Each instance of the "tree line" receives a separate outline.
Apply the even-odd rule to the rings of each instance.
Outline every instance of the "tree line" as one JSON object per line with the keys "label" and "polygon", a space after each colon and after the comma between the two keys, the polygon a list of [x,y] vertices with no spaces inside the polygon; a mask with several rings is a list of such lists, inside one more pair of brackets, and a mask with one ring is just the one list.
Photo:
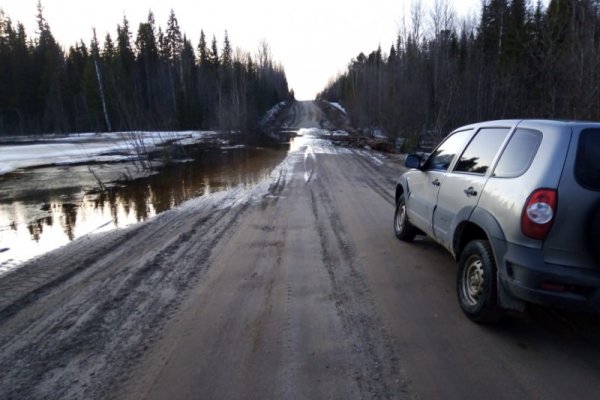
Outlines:
{"label": "tree line", "polygon": [[600,2],[596,0],[551,0],[546,6],[539,1],[535,5],[527,0],[483,0],[479,18],[458,20],[448,0],[436,0],[431,10],[426,12],[420,1],[413,2],[407,19],[387,55],[380,48],[367,55],[362,53],[351,61],[345,73],[331,81],[319,97],[332,101],[339,101],[346,107],[356,126],[382,129],[392,138],[403,137],[415,140],[425,134],[440,138],[456,127],[478,121],[503,118],[546,118],[600,120]]}
{"label": "tree line", "polygon": [[267,42],[262,42],[256,55],[232,47],[226,30],[220,50],[215,35],[210,42],[202,30],[197,47],[181,31],[175,13],[171,11],[165,30],[157,26],[153,13],[149,12],[147,21],[140,23],[135,38],[126,16],[117,26],[116,37],[107,34],[101,43],[94,29],[91,44],[81,41],[65,52],[55,39],[43,14],[43,7],[38,3],[36,37],[29,37],[22,23],[15,23],[0,9],[0,134],[20,134],[152,130],[210,129],[231,130],[251,130],[258,127],[260,116],[273,105],[291,97],[283,67],[274,62]]}

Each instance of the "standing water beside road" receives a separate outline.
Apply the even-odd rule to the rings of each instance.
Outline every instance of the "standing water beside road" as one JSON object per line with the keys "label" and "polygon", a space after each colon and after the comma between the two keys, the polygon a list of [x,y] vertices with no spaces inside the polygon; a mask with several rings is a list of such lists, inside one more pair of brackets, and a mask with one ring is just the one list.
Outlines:
{"label": "standing water beside road", "polygon": [[98,191],[98,178],[108,181],[118,179],[136,170],[132,162],[86,165],[63,165],[21,170],[0,176],[0,276],[13,269],[25,261],[64,245],[81,236],[125,227],[144,220],[178,205],[188,199],[240,186],[251,186],[262,180],[286,155],[285,150],[262,147],[230,146],[203,150],[193,155],[195,159],[184,163],[173,163],[159,168],[155,174],[126,182]]}

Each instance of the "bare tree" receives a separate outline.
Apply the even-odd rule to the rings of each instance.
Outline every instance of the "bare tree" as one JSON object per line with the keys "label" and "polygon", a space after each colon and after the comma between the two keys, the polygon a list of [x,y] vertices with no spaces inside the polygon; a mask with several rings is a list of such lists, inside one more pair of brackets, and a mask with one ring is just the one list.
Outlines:
{"label": "bare tree", "polygon": [[453,7],[449,0],[434,0],[433,6],[429,14],[433,38],[438,38],[441,32],[455,30],[455,12]]}
{"label": "bare tree", "polygon": [[97,39],[96,30],[97,29],[93,28],[92,54],[98,85],[100,95],[102,104],[104,117],[107,129],[109,132],[113,130],[112,129],[108,113],[103,82],[101,72],[99,66],[98,60],[99,56],[99,44]]}
{"label": "bare tree", "polygon": [[416,43],[420,43],[422,38],[421,36],[422,22],[424,11],[422,0],[412,0],[410,12],[411,20],[411,25],[412,33],[411,31],[412,38]]}

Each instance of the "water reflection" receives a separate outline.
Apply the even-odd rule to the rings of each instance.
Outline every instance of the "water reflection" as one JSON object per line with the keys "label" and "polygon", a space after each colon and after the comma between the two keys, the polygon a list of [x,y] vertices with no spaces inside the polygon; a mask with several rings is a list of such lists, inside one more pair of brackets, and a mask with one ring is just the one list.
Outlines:
{"label": "water reflection", "polygon": [[[49,188],[42,190],[36,189],[35,196],[31,193],[19,193],[21,201],[0,200],[0,248],[9,248],[0,254],[0,274],[26,260],[63,245],[76,238],[89,233],[121,228],[143,220],[174,207],[191,198],[240,186],[251,186],[268,176],[271,170],[281,162],[286,155],[285,151],[261,148],[245,148],[239,149],[208,151],[198,154],[195,161],[163,167],[157,174],[116,186],[98,194],[86,194],[82,187],[74,196],[72,187],[62,192]],[[5,192],[5,197],[13,197]]]}
{"label": "water reflection", "polygon": [[43,232],[44,224],[49,225],[47,226],[52,226],[52,222],[53,220],[51,216],[39,219],[33,222],[28,225],[28,229],[30,233],[32,239],[36,241],[36,242],[39,241],[40,237]]}

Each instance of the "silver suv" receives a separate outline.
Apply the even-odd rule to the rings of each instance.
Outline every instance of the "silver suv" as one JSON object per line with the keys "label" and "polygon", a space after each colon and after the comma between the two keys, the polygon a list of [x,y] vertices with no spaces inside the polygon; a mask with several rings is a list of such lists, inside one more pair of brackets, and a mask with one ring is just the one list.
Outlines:
{"label": "silver suv", "polygon": [[468,317],[477,322],[496,322],[503,316],[505,310],[524,310],[524,302],[600,310],[600,123],[552,121],[548,120],[501,120],[468,125],[455,130],[443,140],[425,161],[415,155],[408,156],[404,164],[412,169],[403,174],[396,188],[395,234],[401,240],[412,241],[416,235],[427,235],[448,249],[458,261],[457,292],[460,306]]}

